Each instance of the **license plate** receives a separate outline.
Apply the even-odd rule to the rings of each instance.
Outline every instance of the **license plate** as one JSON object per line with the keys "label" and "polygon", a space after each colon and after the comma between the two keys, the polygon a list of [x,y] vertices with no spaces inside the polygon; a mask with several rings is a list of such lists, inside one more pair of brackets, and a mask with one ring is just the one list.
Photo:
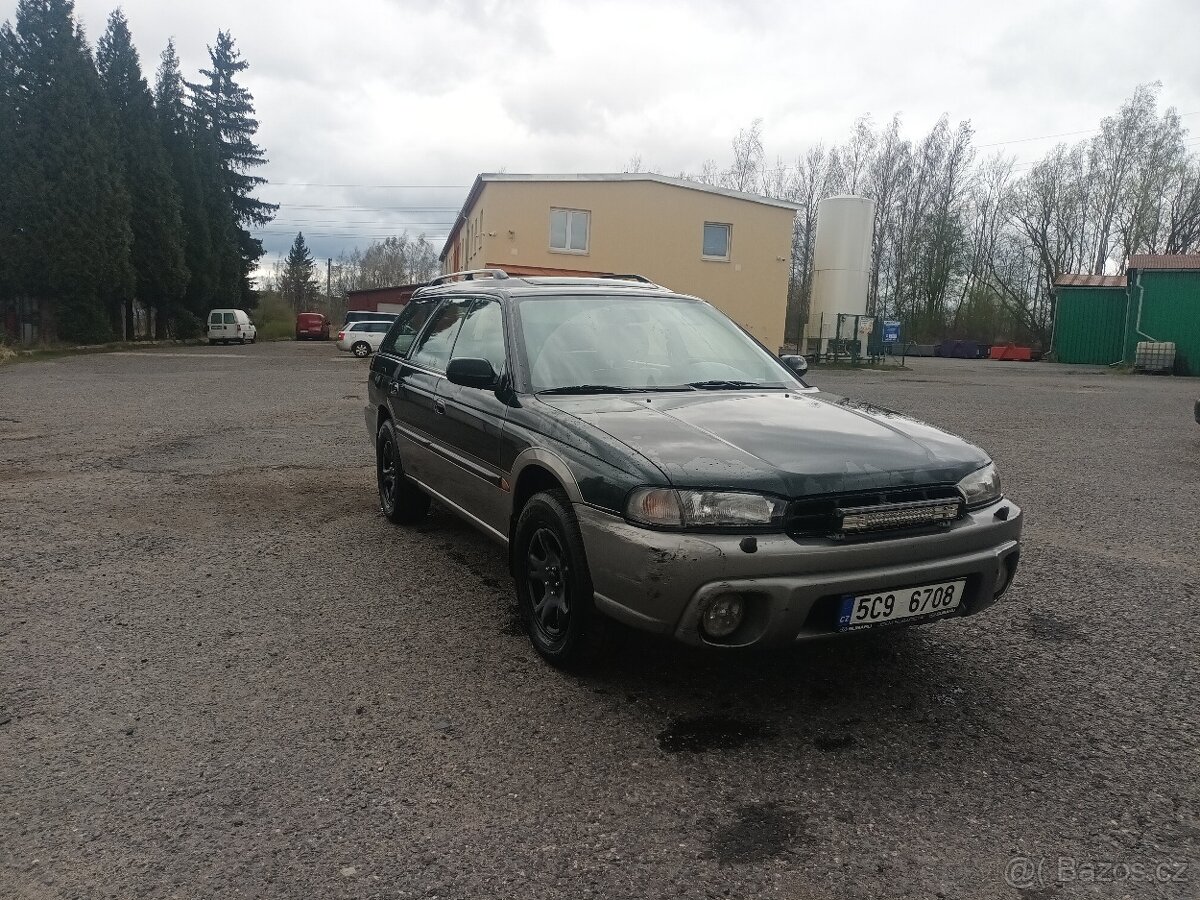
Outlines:
{"label": "license plate", "polygon": [[863,594],[848,594],[843,596],[838,621],[838,631],[853,631],[903,620],[916,619],[941,615],[958,608],[961,602],[966,583],[964,579],[928,585],[891,589]]}

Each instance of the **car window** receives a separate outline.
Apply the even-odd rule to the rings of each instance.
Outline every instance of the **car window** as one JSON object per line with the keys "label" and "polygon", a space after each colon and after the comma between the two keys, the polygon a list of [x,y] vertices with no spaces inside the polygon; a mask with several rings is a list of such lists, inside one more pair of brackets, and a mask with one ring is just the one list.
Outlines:
{"label": "car window", "polygon": [[407,354],[414,339],[441,302],[440,298],[430,298],[412,300],[392,323],[380,349],[380,353],[392,353],[402,356]]}
{"label": "car window", "polygon": [[416,364],[437,371],[444,371],[446,364],[465,315],[473,302],[470,297],[446,302],[414,346],[409,358]]}
{"label": "car window", "polygon": [[794,382],[779,363],[723,315],[704,303],[677,298],[575,297],[565,296],[522,299],[519,306],[520,336],[533,391],[588,384],[612,385],[637,389],[690,385],[701,382],[735,381],[782,388]]}
{"label": "car window", "polygon": [[497,374],[503,370],[506,355],[503,324],[503,315],[500,303],[493,300],[478,300],[463,321],[451,358],[482,358],[490,361]]}
{"label": "car window", "polygon": [[210,324],[221,324],[222,320],[220,312],[213,312],[210,317]]}
{"label": "car window", "polygon": [[234,313],[230,312],[223,313],[223,320],[225,324],[236,324],[236,317]]}
{"label": "car window", "polygon": [[370,332],[384,334],[390,329],[390,324],[385,322],[376,322],[371,324],[370,328]]}

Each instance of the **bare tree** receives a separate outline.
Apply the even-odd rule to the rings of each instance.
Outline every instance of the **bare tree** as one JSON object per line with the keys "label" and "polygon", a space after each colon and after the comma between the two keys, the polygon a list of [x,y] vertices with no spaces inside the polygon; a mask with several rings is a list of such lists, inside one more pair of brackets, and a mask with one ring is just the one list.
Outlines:
{"label": "bare tree", "polygon": [[846,189],[849,194],[858,194],[864,187],[877,142],[877,138],[872,128],[870,116],[864,116],[857,120],[851,137],[840,153],[842,162]]}
{"label": "bare tree", "polygon": [[818,205],[822,199],[844,191],[869,197],[876,201],[868,307],[872,313],[901,319],[909,336],[930,341],[949,334],[990,339],[1005,336],[1046,345],[1051,335],[1053,281],[1062,273],[1120,269],[1129,255],[1140,252],[1194,252],[1200,249],[1200,159],[1187,153],[1186,132],[1173,108],[1157,113],[1158,84],[1140,85],[1115,114],[1102,120],[1097,136],[1070,146],[1060,144],[1018,179],[1012,161],[998,155],[977,163],[969,121],[952,127],[945,115],[916,144],[903,137],[899,116],[877,131],[868,117],[858,119],[846,143],[829,151],[817,143],[791,165],[779,160],[769,169],[764,163],[761,119],[736,134],[728,167],[708,159],[696,179],[704,182],[796,201],[785,334],[796,337],[809,309]]}
{"label": "bare tree", "polygon": [[725,174],[722,180],[724,186],[734,190],[751,192],[755,190],[762,170],[764,155],[762,136],[762,118],[754,120],[748,128],[740,130],[732,142],[733,158],[732,166]]}

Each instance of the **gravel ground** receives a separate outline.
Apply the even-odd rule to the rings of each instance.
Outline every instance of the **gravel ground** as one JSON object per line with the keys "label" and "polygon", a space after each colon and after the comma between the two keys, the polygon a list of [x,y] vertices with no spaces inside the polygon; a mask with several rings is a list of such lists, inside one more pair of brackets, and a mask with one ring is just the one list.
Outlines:
{"label": "gravel ground", "polygon": [[825,372],[811,379],[824,388],[893,407],[959,432],[990,450],[1027,517],[1022,572],[1006,600],[982,617],[761,656],[716,657],[631,635],[607,665],[586,677],[568,677],[541,664],[520,631],[501,551],[441,511],[416,531],[393,528],[375,508],[370,449],[362,424],[365,366],[325,344],[283,344],[67,357],[0,368],[0,897],[482,898],[1200,896],[1200,641],[1196,636],[1200,435],[1191,410],[1200,382],[1034,364],[915,360],[909,373]]}

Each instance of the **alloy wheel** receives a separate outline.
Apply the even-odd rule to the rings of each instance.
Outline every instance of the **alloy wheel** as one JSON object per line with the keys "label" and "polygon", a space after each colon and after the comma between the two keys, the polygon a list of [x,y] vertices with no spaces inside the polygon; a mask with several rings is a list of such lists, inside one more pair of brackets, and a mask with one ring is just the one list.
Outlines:
{"label": "alloy wheel", "polygon": [[526,560],[526,571],[533,611],[534,625],[546,640],[552,643],[561,639],[566,632],[569,625],[571,611],[567,586],[569,572],[562,546],[556,534],[548,528],[540,527],[533,534],[528,544]]}
{"label": "alloy wheel", "polygon": [[397,473],[397,457],[395,445],[389,437],[384,437],[381,443],[377,465],[378,487],[381,503],[385,512],[390,511],[396,503]]}

